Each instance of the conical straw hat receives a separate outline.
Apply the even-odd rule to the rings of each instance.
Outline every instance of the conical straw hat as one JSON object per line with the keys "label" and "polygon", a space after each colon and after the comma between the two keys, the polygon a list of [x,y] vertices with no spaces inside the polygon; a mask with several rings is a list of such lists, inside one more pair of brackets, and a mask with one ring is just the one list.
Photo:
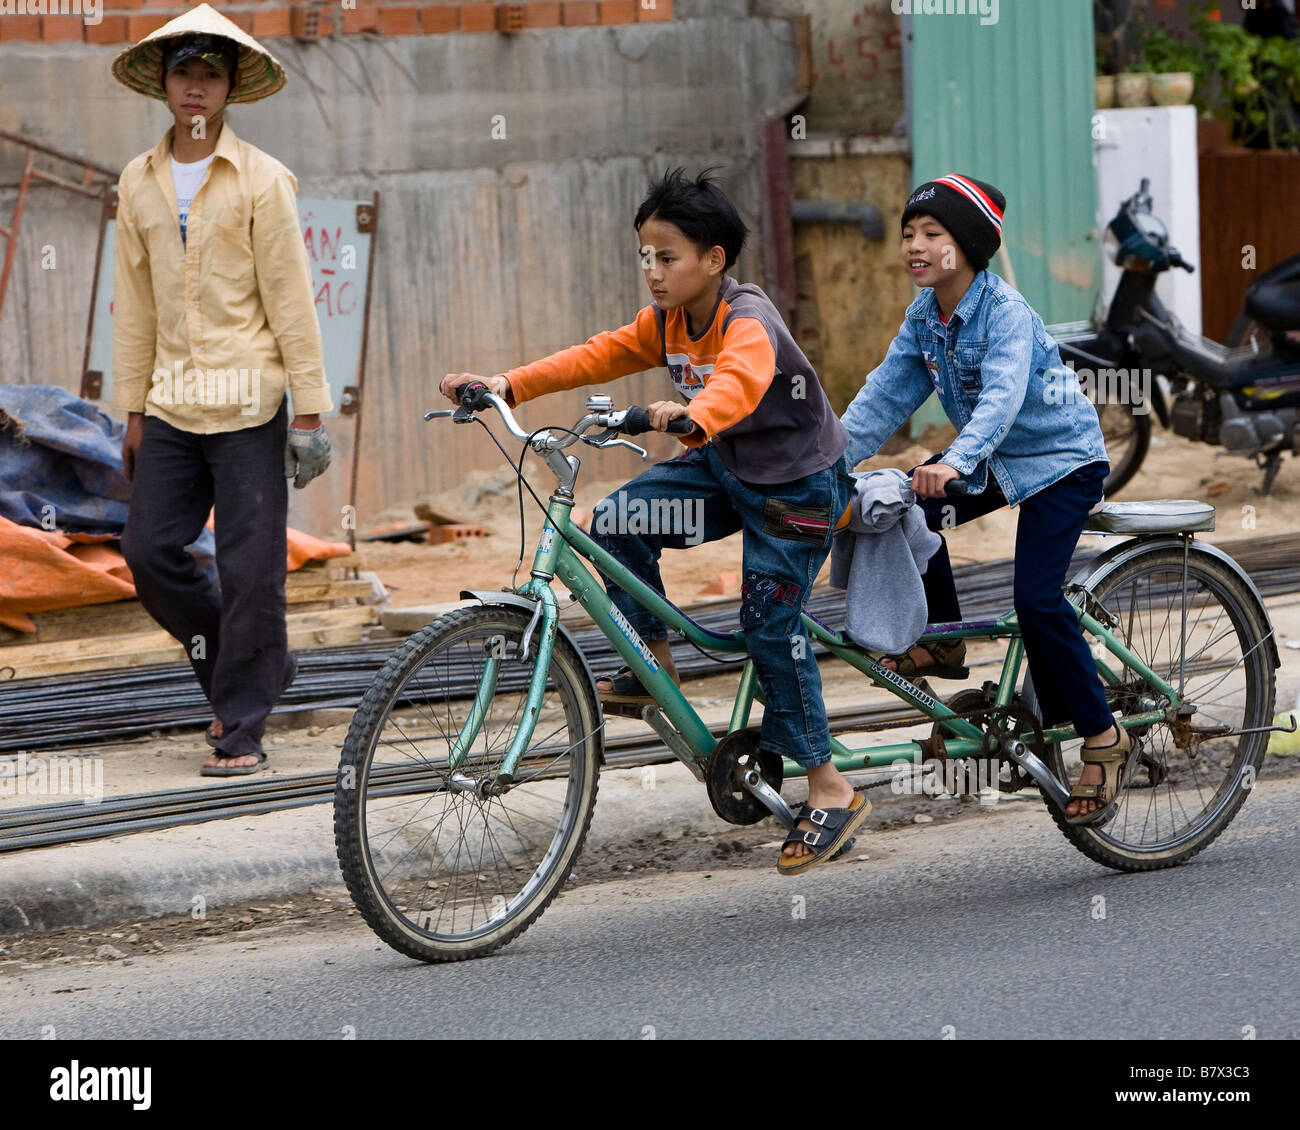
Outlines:
{"label": "conical straw hat", "polygon": [[237,79],[228,102],[253,102],[277,92],[287,81],[283,68],[270,52],[233,22],[205,3],[201,3],[157,29],[139,43],[121,52],[113,62],[112,72],[119,81],[140,93],[165,101],[166,97],[161,85],[162,58],[166,40],[187,34],[202,33],[225,37],[238,45]]}

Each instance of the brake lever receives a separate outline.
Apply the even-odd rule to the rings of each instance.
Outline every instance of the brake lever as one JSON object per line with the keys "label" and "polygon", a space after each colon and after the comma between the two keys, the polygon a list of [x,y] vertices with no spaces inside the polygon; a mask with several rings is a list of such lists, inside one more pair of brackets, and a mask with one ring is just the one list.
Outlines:
{"label": "brake lever", "polygon": [[606,447],[617,446],[624,446],[640,455],[643,461],[648,460],[648,452],[639,446],[625,439],[621,438],[600,446]]}
{"label": "brake lever", "polygon": [[453,416],[456,410],[436,410],[428,412],[423,417],[425,421],[430,421],[434,419]]}

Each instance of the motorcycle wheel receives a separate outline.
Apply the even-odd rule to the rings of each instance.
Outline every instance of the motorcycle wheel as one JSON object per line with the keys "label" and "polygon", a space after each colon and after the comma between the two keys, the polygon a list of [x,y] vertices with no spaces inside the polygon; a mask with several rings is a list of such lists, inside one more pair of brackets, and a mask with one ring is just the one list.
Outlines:
{"label": "motorcycle wheel", "polygon": [[1127,485],[1139,470],[1150,446],[1151,423],[1148,403],[1118,403],[1110,399],[1104,399],[1099,403],[1097,398],[1090,396],[1098,413],[1110,466],[1104,485],[1105,497],[1111,498]]}

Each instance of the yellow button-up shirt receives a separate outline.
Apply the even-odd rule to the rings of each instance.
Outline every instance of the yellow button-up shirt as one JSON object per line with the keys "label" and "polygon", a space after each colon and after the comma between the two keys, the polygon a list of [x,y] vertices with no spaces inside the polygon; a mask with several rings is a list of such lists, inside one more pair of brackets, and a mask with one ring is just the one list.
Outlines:
{"label": "yellow button-up shirt", "polygon": [[197,433],[220,433],[263,424],[276,414],[288,386],[295,415],[330,411],[332,402],[324,371],[321,336],[314,306],[311,275],[296,203],[297,178],[276,159],[237,138],[228,122],[223,122],[212,161],[187,213],[187,242],[181,240],[177,200],[170,162],[173,126],[154,149],[131,160],[119,179],[114,262],[112,406],[120,410],[158,416],[179,429]]}

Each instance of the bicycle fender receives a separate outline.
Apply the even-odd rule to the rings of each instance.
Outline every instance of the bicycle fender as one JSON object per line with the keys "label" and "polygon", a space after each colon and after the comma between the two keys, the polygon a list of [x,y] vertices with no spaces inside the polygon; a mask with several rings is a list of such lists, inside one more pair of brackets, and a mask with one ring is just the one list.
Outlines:
{"label": "bicycle fender", "polygon": [[[537,602],[514,593],[494,590],[461,590],[459,594],[462,599],[474,599],[485,605],[509,605],[526,610],[530,615],[537,609]],[[557,632],[570,645],[580,661],[585,672],[593,699],[600,710],[600,699],[596,687],[596,678],[584,653],[567,627],[557,619]],[[601,763],[605,764],[603,731],[603,727],[600,742],[600,753]]]}
{"label": "bicycle fender", "polygon": [[[1078,583],[1091,591],[1107,572],[1152,549],[1174,548],[1182,551],[1183,539],[1177,535],[1154,535],[1125,541],[1106,550],[1087,567],[1086,577],[1082,569],[1072,579],[1072,583]],[[1229,568],[1241,582],[1252,602],[1260,623],[1267,634],[1266,644],[1274,669],[1280,667],[1280,658],[1272,623],[1257,587],[1242,567],[1228,554],[1214,545],[1201,541],[1194,541],[1189,548],[1189,555],[1203,554],[1215,557]]]}

